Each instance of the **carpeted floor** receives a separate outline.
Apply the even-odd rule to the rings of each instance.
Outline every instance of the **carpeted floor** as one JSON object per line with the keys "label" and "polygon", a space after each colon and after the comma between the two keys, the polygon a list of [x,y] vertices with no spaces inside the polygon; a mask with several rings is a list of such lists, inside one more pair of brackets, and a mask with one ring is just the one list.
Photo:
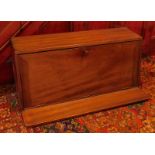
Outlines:
{"label": "carpeted floor", "polygon": [[138,103],[127,106],[122,107],[109,110],[105,110],[100,112],[86,115],[61,121],[56,122],[29,128],[25,127],[19,110],[19,106],[16,99],[15,87],[14,85],[10,85],[0,88],[0,132],[50,132],[54,133],[71,132],[76,132],[80,133],[87,132],[125,132],[129,132],[133,133],[138,132],[150,132],[155,133],[155,57],[148,57],[142,60],[141,69],[141,76],[142,86],[143,90],[150,93],[152,97],[149,101],[143,102]]}

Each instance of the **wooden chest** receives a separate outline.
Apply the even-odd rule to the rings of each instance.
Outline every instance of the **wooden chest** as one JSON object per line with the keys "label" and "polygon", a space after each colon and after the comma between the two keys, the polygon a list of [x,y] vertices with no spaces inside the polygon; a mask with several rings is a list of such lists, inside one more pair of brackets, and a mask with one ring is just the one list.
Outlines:
{"label": "wooden chest", "polygon": [[46,35],[41,35],[18,37],[12,39],[13,46],[15,50],[14,55],[14,64],[18,96],[19,101],[22,106],[22,112],[25,123],[28,126],[70,117],[109,108],[131,103],[147,99],[149,95],[145,94],[139,87],[140,49],[142,38],[126,28],[113,28],[115,29],[95,30],[76,32],[63,33]]}

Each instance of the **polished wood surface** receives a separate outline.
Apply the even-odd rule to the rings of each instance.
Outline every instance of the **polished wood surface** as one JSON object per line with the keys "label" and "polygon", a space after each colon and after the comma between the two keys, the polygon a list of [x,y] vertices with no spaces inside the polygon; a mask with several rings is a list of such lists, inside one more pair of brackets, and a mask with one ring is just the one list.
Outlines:
{"label": "polished wood surface", "polygon": [[97,111],[110,108],[119,106],[123,104],[123,105],[132,103],[136,102],[140,100],[145,100],[149,98],[149,95],[145,94],[141,89],[135,87],[130,89],[114,92],[96,96],[91,97],[73,101],[65,102],[62,104],[51,105],[35,108],[28,109],[24,110],[22,114],[24,118],[24,121],[27,126],[35,125],[51,121],[59,120],[62,119],[75,116]]}
{"label": "polished wood surface", "polygon": [[120,44],[102,45],[84,48],[77,48],[62,50],[42,52],[37,54],[26,54],[18,56],[19,65],[23,92],[24,107],[31,107],[43,105],[48,104],[53,104],[65,101],[77,99],[94,95],[110,92],[132,87],[137,84],[137,75],[133,72],[137,67],[137,62],[132,60],[134,60],[139,50],[136,45],[140,43],[136,41],[134,42],[129,42]]}
{"label": "polished wood surface", "polygon": [[142,40],[142,37],[126,28],[115,28],[111,29],[95,30],[85,31],[75,32],[63,33],[47,35],[39,35],[31,36],[17,37],[12,39],[13,46],[16,50],[16,54],[32,53],[35,52],[53,50],[71,48],[84,46],[88,46],[104,44],[112,43],[116,43],[128,41]]}
{"label": "polished wood surface", "polygon": [[[23,117],[27,125],[33,125],[45,122],[69,117],[85,113],[127,104],[133,102],[140,101],[149,97],[139,89],[134,87],[138,87],[140,83],[139,77],[140,69],[140,50],[142,41],[140,36],[132,32],[126,28],[117,28],[115,29],[86,31],[70,33],[65,33],[49,35],[41,35],[25,37],[18,37],[13,39],[13,43],[15,50],[14,56],[15,58],[15,64],[17,88],[17,92],[19,101],[22,105]],[[121,91],[121,93],[116,93],[117,91]]]}

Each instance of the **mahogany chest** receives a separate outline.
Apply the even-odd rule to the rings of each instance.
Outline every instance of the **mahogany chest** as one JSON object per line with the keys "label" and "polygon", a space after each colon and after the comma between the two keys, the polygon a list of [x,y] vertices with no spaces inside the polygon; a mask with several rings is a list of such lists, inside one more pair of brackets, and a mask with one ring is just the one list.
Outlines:
{"label": "mahogany chest", "polygon": [[15,52],[14,53],[14,69],[15,73],[18,97],[18,100],[22,107],[22,114],[26,125],[29,126],[70,117],[87,113],[101,110],[131,103],[147,99],[149,96],[142,91],[139,87],[140,54],[140,50],[142,39],[139,35],[126,28],[113,28],[115,29],[94,30],[54,34],[17,37],[13,38],[12,41]]}

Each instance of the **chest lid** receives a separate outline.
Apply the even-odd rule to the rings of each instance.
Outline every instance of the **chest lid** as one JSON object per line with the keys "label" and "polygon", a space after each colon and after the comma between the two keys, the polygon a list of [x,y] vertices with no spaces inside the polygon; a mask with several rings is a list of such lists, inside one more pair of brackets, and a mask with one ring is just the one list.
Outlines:
{"label": "chest lid", "polygon": [[117,28],[105,29],[95,30],[83,31],[62,33],[52,34],[38,35],[28,36],[24,36],[16,37],[12,38],[12,43],[15,50],[15,54],[22,54],[39,52],[43,51],[54,50],[70,48],[73,48],[83,46],[89,46],[106,44],[113,43],[127,42],[131,41],[142,40],[142,37],[128,29],[129,28],[122,27],[124,28]]}

